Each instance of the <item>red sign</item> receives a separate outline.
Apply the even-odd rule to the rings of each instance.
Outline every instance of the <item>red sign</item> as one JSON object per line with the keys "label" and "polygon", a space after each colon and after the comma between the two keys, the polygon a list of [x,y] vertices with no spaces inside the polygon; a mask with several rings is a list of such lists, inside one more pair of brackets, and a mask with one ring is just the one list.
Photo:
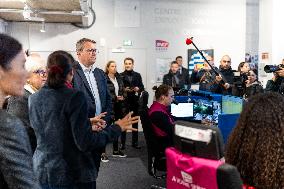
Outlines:
{"label": "red sign", "polygon": [[156,50],[159,51],[166,51],[169,46],[169,42],[162,40],[156,40]]}

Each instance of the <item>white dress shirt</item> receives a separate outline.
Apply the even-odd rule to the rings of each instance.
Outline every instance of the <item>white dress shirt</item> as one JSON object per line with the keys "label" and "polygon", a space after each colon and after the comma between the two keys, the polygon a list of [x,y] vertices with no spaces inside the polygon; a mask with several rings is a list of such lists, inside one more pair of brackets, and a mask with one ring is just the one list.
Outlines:
{"label": "white dress shirt", "polygon": [[85,76],[87,80],[93,96],[95,100],[96,108],[96,116],[102,113],[101,101],[100,98],[97,83],[96,79],[93,73],[96,67],[93,64],[92,66],[88,68],[82,64],[80,63],[79,63],[81,67],[83,70]]}

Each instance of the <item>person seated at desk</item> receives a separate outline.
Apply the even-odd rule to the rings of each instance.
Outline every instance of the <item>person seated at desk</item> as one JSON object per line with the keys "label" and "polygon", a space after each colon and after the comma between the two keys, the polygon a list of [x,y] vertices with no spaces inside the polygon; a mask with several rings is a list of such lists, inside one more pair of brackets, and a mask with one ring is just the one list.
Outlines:
{"label": "person seated at desk", "polygon": [[226,148],[226,154],[225,156],[226,162],[236,166],[240,174],[244,184],[260,189],[284,188],[284,150],[283,146],[284,142],[284,105],[284,97],[277,93],[268,92],[264,93],[258,94],[250,98],[240,116],[237,124],[230,136]]}
{"label": "person seated at desk", "polygon": [[163,84],[158,87],[153,87],[153,90],[155,90],[155,95],[156,101],[154,101],[150,108],[148,112],[152,124],[152,128],[156,137],[157,141],[160,145],[159,146],[159,151],[163,151],[168,147],[173,145],[174,120],[172,116],[169,111],[169,106],[173,100],[174,92],[171,86],[170,86]]}

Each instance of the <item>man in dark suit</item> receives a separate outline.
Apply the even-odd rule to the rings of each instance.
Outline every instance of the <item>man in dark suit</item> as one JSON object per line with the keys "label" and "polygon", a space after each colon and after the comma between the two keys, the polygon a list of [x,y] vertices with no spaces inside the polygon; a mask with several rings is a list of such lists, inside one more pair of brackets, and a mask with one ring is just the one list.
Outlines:
{"label": "man in dark suit", "polygon": [[187,89],[189,89],[191,86],[190,78],[189,74],[189,70],[186,68],[182,66],[183,62],[183,60],[182,56],[177,56],[176,58],[176,62],[177,62],[179,66],[179,70],[178,70],[180,82],[184,84],[184,86],[181,88],[185,88],[185,85]]}
{"label": "man in dark suit", "polygon": [[[133,70],[134,66],[134,59],[129,57],[124,59],[124,63],[125,71],[121,73],[121,75],[127,95],[126,99],[126,103],[130,111],[133,111],[134,116],[138,115],[138,111],[139,103],[138,104],[140,93],[144,90],[144,86],[142,80],[141,75]],[[138,131],[132,131],[132,147],[138,149],[142,148],[138,145]],[[133,128],[138,128],[138,123],[134,124],[133,123]]]}
{"label": "man in dark suit", "polygon": [[[83,92],[84,92],[86,98],[88,103],[88,115],[90,118],[98,115],[104,112],[108,112],[107,113],[104,118],[108,126],[111,122],[112,108],[112,104],[111,97],[108,90],[107,83],[107,79],[105,73],[100,69],[95,66],[97,51],[98,53],[98,49],[96,49],[96,43],[94,40],[83,38],[77,42],[76,46],[76,50],[79,62],[76,62],[74,66],[75,71],[74,72],[73,84],[75,88]],[[95,156],[99,167],[100,161],[99,153],[96,153]],[[107,162],[108,160],[107,156],[103,153],[102,157],[102,161]],[[104,150],[101,151],[104,152]]]}

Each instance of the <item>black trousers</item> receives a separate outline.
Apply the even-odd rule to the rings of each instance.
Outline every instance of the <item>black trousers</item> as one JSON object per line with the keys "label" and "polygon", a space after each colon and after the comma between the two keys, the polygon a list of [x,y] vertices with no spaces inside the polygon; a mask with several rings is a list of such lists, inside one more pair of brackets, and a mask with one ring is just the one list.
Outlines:
{"label": "black trousers", "polygon": [[[118,138],[114,140],[113,143],[113,151],[119,151],[119,140],[118,142],[119,138]],[[124,132],[126,131],[122,132],[120,137],[121,141],[121,145],[124,146],[125,146],[126,138],[126,132]]]}

